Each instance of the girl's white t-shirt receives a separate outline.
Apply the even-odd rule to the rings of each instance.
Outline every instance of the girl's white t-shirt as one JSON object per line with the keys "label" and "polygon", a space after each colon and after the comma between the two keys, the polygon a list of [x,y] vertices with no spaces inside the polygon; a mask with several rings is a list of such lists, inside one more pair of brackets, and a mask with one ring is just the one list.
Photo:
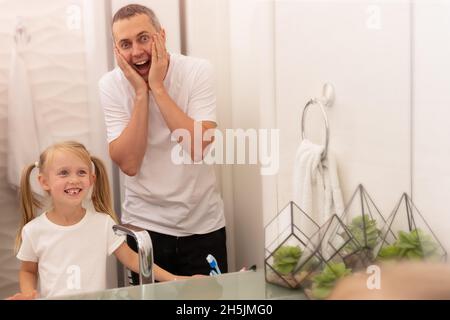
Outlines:
{"label": "girl's white t-shirt", "polygon": [[125,240],[125,236],[117,236],[111,228],[116,222],[108,215],[87,209],[84,218],[74,225],[68,226],[62,226],[55,224],[48,219],[45,212],[24,226],[22,233],[22,243],[16,258],[25,261],[38,262],[39,285],[40,289],[39,296],[44,298],[82,293],[90,291],[98,291],[107,289],[107,256],[112,254]]}

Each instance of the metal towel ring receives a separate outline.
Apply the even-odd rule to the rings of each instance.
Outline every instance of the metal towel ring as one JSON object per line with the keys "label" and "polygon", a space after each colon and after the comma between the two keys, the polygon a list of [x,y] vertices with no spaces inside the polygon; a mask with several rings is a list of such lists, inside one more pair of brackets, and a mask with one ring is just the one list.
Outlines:
{"label": "metal towel ring", "polygon": [[334,89],[332,85],[328,83],[326,83],[323,88],[323,99],[312,99],[308,101],[303,110],[301,121],[301,129],[302,139],[305,139],[305,119],[306,113],[310,105],[317,104],[319,105],[325,122],[326,130],[326,136],[325,147],[323,152],[321,156],[321,160],[325,159],[327,155],[329,142],[329,124],[327,115],[324,107],[330,107],[334,100]]}

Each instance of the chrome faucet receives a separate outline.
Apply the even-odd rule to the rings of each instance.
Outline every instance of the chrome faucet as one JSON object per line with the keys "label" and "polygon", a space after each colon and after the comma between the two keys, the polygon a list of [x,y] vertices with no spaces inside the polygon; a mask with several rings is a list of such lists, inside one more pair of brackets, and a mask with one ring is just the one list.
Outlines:
{"label": "chrome faucet", "polygon": [[148,284],[154,282],[153,265],[153,251],[152,242],[149,234],[146,230],[130,224],[121,224],[113,226],[113,231],[118,235],[128,235],[133,237],[136,241],[138,250],[139,262],[139,280],[140,284]]}

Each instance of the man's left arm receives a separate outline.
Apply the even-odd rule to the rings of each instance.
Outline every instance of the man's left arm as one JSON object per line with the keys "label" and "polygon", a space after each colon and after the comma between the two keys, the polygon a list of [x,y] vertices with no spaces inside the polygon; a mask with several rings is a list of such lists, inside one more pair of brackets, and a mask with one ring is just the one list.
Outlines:
{"label": "man's left arm", "polygon": [[[178,129],[186,129],[190,134],[191,140],[189,146],[191,146],[190,150],[192,159],[196,158],[194,153],[195,139],[201,139],[202,143],[202,154],[203,154],[208,145],[213,141],[213,137],[209,140],[205,141],[201,138],[206,130],[216,128],[216,123],[211,121],[202,121],[197,123],[200,132],[195,132],[194,128],[195,128],[196,121],[195,121],[182,111],[171,98],[165,89],[163,88],[157,92],[152,91],[161,113],[165,121],[171,132],[172,132]],[[201,137],[195,137],[194,132],[196,135],[201,134]]]}
{"label": "man's left arm", "polygon": [[[214,135],[208,135],[208,141],[203,141],[203,133],[209,129],[213,130],[218,125],[213,121],[196,121],[181,110],[169,95],[163,83],[164,78],[158,77],[160,81],[156,81],[149,84],[151,91],[162,115],[170,131],[173,132],[178,129],[183,129],[189,132],[191,139],[190,143],[183,144],[184,147],[189,146],[190,148],[190,154],[192,159],[198,160],[199,156],[203,159],[204,152],[208,145],[214,141]],[[197,90],[199,92],[193,92],[193,100],[197,99],[196,95],[200,96],[204,95],[213,96],[215,104],[215,96],[213,90],[212,91],[213,84],[210,78],[206,75],[198,79]],[[157,55],[165,51],[164,40],[160,34],[158,34],[156,44],[156,53]],[[202,154],[200,155],[195,154],[195,140],[201,141],[202,149]],[[201,134],[200,138],[195,135]],[[181,143],[181,139],[177,142]],[[197,130],[195,128],[197,124]]]}

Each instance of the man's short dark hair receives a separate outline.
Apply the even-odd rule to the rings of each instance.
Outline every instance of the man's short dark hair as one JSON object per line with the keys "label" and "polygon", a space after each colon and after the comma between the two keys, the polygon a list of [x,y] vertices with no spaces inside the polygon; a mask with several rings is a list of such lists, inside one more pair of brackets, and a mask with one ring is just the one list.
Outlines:
{"label": "man's short dark hair", "polygon": [[120,20],[127,19],[129,19],[137,15],[144,14],[148,16],[154,28],[158,31],[162,28],[159,21],[153,10],[147,7],[137,4],[131,4],[126,6],[125,6],[118,10],[113,17],[112,22],[112,24]]}

